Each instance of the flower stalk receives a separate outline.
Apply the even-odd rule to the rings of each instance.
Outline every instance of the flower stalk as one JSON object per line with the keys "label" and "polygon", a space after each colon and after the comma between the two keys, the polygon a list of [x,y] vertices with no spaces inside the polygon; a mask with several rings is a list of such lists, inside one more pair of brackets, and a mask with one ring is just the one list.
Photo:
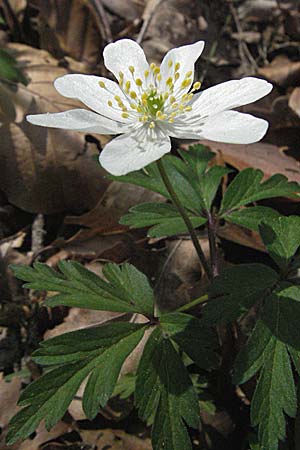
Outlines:
{"label": "flower stalk", "polygon": [[171,197],[172,201],[180,214],[186,225],[192,240],[194,246],[202,266],[207,275],[210,281],[213,277],[212,272],[208,264],[203,251],[200,244],[193,226],[184,207],[181,203],[179,199],[165,170],[162,159],[157,161],[157,166],[160,174],[165,186]]}

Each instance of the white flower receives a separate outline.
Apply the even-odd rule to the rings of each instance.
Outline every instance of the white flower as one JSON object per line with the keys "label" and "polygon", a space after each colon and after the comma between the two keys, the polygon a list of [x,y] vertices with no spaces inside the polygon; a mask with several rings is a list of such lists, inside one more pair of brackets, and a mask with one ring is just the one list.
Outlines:
{"label": "white flower", "polygon": [[198,93],[200,82],[193,83],[194,75],[194,66],[204,47],[203,41],[170,50],[165,56],[159,68],[153,63],[149,65],[142,49],[134,40],[123,39],[106,46],[103,53],[105,66],[117,77],[118,83],[98,76],[77,74],[69,74],[56,79],[54,85],[58,92],[65,97],[78,99],[92,110],[76,109],[58,113],[26,116],[29,122],[36,125],[81,131],[87,133],[116,134],[120,135],[106,145],[100,156],[100,163],[109,172],[115,175],[123,175],[142,168],[169,152],[171,148],[170,137],[189,139],[207,139],[221,142],[247,144],[259,141],[264,136],[269,124],[264,120],[231,109],[251,103],[268,94],[272,88],[271,84],[263,80],[251,77],[225,82]]}

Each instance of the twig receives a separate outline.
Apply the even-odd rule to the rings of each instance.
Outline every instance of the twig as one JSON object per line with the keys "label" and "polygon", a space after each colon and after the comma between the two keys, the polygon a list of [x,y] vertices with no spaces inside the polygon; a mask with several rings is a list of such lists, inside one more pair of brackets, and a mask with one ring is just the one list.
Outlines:
{"label": "twig", "polygon": [[42,214],[38,214],[34,220],[32,226],[32,234],[31,238],[32,240],[31,247],[31,251],[32,251],[34,255],[38,253],[42,249],[45,232],[44,227],[45,224],[43,215]]}
{"label": "twig", "polygon": [[144,36],[157,9],[158,7],[164,0],[149,0],[146,4],[146,6],[143,15],[143,23],[137,38],[136,41],[140,45],[143,40]]}
{"label": "twig", "polygon": [[208,224],[207,222],[208,230],[209,246],[210,250],[211,266],[212,270],[212,274],[214,278],[219,275],[219,266],[218,255],[216,239],[216,224],[215,219],[212,213],[210,211],[208,214]]}
{"label": "twig", "polygon": [[102,31],[102,36],[105,41],[109,43],[113,41],[113,38],[110,26],[106,12],[101,0],[90,0],[87,2],[87,6],[95,13],[96,13],[96,20],[97,20],[100,31]]}

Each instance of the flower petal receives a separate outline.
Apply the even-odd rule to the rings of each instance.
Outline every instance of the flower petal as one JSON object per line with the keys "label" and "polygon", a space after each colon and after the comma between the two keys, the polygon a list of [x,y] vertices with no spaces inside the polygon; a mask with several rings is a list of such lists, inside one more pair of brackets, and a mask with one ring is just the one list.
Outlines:
{"label": "flower petal", "polygon": [[220,142],[240,144],[249,144],[257,142],[263,138],[268,128],[268,123],[267,121],[253,116],[249,114],[240,113],[235,111],[225,111],[207,119],[204,124],[201,133],[203,138]]}
{"label": "flower petal", "polygon": [[[91,75],[75,74],[68,74],[56,79],[54,85],[58,92],[65,97],[77,99],[84,103],[89,108],[104,116],[117,121],[125,123],[132,121],[130,118],[126,119],[122,117],[122,110],[118,105],[114,97],[118,95],[126,107],[129,105],[126,97],[123,93],[118,84],[108,79]],[[108,101],[113,102],[113,107],[108,106]],[[100,87],[100,82],[105,84],[106,88]]]}
{"label": "flower petal", "polygon": [[189,115],[191,117],[198,115],[202,118],[207,116],[214,115],[222,111],[236,108],[254,102],[268,94],[272,89],[273,85],[264,80],[253,77],[247,77],[239,80],[233,80],[222,83],[207,89],[202,92],[195,94],[191,104],[193,108]]}
{"label": "flower petal", "polygon": [[[133,84],[134,83],[133,74],[135,79],[140,78],[144,83],[145,79],[144,72],[150,68],[143,50],[135,41],[128,39],[122,39],[107,45],[103,50],[104,63],[107,69],[112,72],[117,79],[120,80],[120,72],[124,73],[124,81],[129,81]],[[132,66],[134,69],[134,75],[128,68]]]}
{"label": "flower petal", "polygon": [[[174,87],[174,96],[181,94],[183,94],[188,91],[193,81],[194,77],[194,67],[195,63],[201,54],[203,50],[205,45],[204,41],[199,41],[193,44],[182,46],[177,48],[171,49],[164,57],[160,67],[162,80],[161,81],[162,91],[166,90],[166,82],[169,77],[173,77]],[[181,84],[189,72],[191,72],[190,76],[187,78],[191,80],[184,89],[181,89]],[[179,78],[175,81],[174,72],[176,63],[180,63],[179,74]]]}
{"label": "flower petal", "polygon": [[87,133],[112,134],[117,134],[127,132],[129,128],[128,125],[119,123],[105,117],[102,117],[93,112],[82,109],[74,109],[63,112],[29,115],[26,118],[28,122],[35,125],[79,131],[82,131]]}
{"label": "flower petal", "polygon": [[100,164],[109,172],[114,175],[125,175],[130,172],[138,170],[159,159],[166,153],[170,152],[171,146],[169,137],[162,132],[157,126],[156,131],[143,127],[134,132],[125,134],[114,139],[106,145],[100,155]]}
{"label": "flower petal", "polygon": [[168,134],[173,137],[188,139],[206,139],[221,142],[239,144],[249,144],[259,141],[265,134],[268,128],[268,122],[248,114],[240,113],[236,111],[224,111],[214,116],[212,116],[202,121],[200,120],[188,123],[183,121],[168,125],[168,131],[165,129]]}

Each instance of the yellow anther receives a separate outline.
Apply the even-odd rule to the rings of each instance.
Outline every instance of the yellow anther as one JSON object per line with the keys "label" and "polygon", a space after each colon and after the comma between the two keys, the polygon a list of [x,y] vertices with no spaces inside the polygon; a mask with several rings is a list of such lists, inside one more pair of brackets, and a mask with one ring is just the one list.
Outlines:
{"label": "yellow anther", "polygon": [[99,84],[101,88],[106,88],[105,83],[103,81],[99,81]]}
{"label": "yellow anther", "polygon": [[170,102],[171,104],[175,103],[176,99],[174,96],[171,96],[170,98]]}
{"label": "yellow anther", "polygon": [[160,110],[156,112],[156,116],[157,118],[161,118],[162,114],[163,115],[161,111]]}
{"label": "yellow anther", "polygon": [[121,102],[122,102],[120,97],[116,95],[114,98],[118,103]]}
{"label": "yellow anther", "polygon": [[169,97],[169,93],[167,92],[165,92],[163,98],[164,96],[164,100],[167,100]]}
{"label": "yellow anther", "polygon": [[168,67],[171,68],[173,64],[173,62],[174,61],[170,60],[168,62]]}
{"label": "yellow anther", "polygon": [[119,78],[124,78],[124,73],[120,71],[119,74]]}
{"label": "yellow anther", "polygon": [[157,76],[157,80],[160,81],[161,81],[162,78],[160,72]]}
{"label": "yellow anther", "polygon": [[169,86],[173,84],[173,78],[171,77],[169,77],[166,82],[167,85]]}
{"label": "yellow anther", "polygon": [[177,81],[178,80],[180,76],[179,72],[176,72],[175,75],[175,81]]}
{"label": "yellow anther", "polygon": [[201,82],[197,81],[199,82],[195,82],[193,86],[193,90],[196,90],[200,89],[201,86]]}
{"label": "yellow anther", "polygon": [[123,112],[122,115],[123,118],[128,118],[129,116],[130,115],[126,112]]}
{"label": "yellow anther", "polygon": [[156,67],[156,64],[155,63],[151,63],[150,66],[150,68],[153,72]]}
{"label": "yellow anther", "polygon": [[191,101],[194,95],[195,94],[192,93],[188,94],[188,101]]}
{"label": "yellow anther", "polygon": [[151,121],[153,122],[150,122],[149,128],[151,129],[155,128],[155,122]]}
{"label": "yellow anther", "polygon": [[180,64],[178,61],[175,65],[175,72],[177,72],[180,68]]}
{"label": "yellow anther", "polygon": [[112,107],[113,106],[112,101],[108,100],[110,101],[107,102],[110,107]]}
{"label": "yellow anther", "polygon": [[170,123],[174,123],[174,119],[172,118],[171,118],[167,121]]}
{"label": "yellow anther", "polygon": [[170,115],[171,118],[173,118],[178,114],[176,112],[172,112]]}
{"label": "yellow anther", "polygon": [[133,74],[135,70],[136,69],[132,66],[129,66],[128,68],[131,73]]}
{"label": "yellow anther", "polygon": [[183,112],[185,108],[184,109],[184,105],[179,105],[179,108],[178,109],[182,112]]}
{"label": "yellow anther", "polygon": [[181,84],[181,88],[185,88],[189,86],[191,82],[191,79],[190,78],[186,78]]}
{"label": "yellow anther", "polygon": [[131,91],[130,93],[130,97],[133,99],[136,99],[137,97],[137,95],[135,91]]}
{"label": "yellow anther", "polygon": [[168,117],[167,114],[162,114],[160,118],[160,120],[164,120]]}
{"label": "yellow anther", "polygon": [[143,115],[145,116],[142,116],[142,119],[145,123],[148,119],[148,116],[147,115]]}
{"label": "yellow anther", "polygon": [[181,98],[182,102],[187,102],[189,100],[189,96],[186,92]]}
{"label": "yellow anther", "polygon": [[125,89],[126,93],[128,93],[130,89],[131,84],[130,81],[126,81],[125,85]]}
{"label": "yellow anther", "polygon": [[144,93],[141,95],[141,99],[143,100],[147,100],[147,95],[148,94]]}
{"label": "yellow anther", "polygon": [[137,108],[136,104],[132,103],[130,103],[130,107],[135,110],[137,109]]}
{"label": "yellow anther", "polygon": [[159,67],[155,67],[153,71],[155,75],[158,75],[160,72],[160,68]]}
{"label": "yellow anther", "polygon": [[183,109],[186,111],[191,111],[192,109],[192,107],[190,106],[188,106]]}
{"label": "yellow anther", "polygon": [[172,109],[177,109],[178,107],[178,103],[173,103],[172,105]]}
{"label": "yellow anther", "polygon": [[142,86],[142,80],[139,78],[138,77],[135,81],[136,85],[138,86]]}
{"label": "yellow anther", "polygon": [[145,78],[147,78],[149,76],[149,72],[147,69],[144,73]]}
{"label": "yellow anther", "polygon": [[137,112],[141,113],[143,110],[140,105],[139,107],[138,105],[137,110]]}
{"label": "yellow anther", "polygon": [[189,78],[193,75],[193,71],[190,71],[186,73],[185,78]]}

